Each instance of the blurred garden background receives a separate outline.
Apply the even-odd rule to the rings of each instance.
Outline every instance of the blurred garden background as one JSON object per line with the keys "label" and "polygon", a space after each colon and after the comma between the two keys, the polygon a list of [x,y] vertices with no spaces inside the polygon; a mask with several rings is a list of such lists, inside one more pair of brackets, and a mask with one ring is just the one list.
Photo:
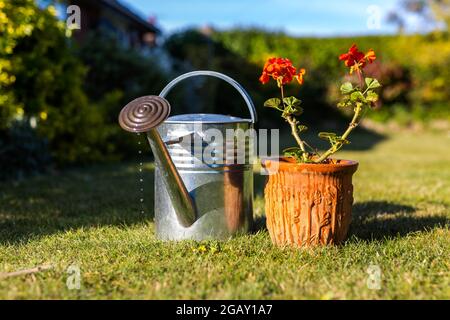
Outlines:
{"label": "blurred garden background", "polygon": [[[337,56],[355,42],[364,50],[375,49],[379,57],[368,72],[374,74],[384,85],[378,110],[369,114],[365,125],[375,128],[427,128],[448,130],[450,92],[448,88],[450,55],[448,1],[399,1],[392,11],[383,11],[372,17],[370,11],[362,10],[359,14],[363,24],[338,36],[296,36],[271,29],[256,28],[251,25],[242,27],[214,28],[214,21],[204,25],[179,27],[164,33],[164,21],[136,9],[132,2],[102,1],[4,1],[0,3],[1,16],[0,61],[0,154],[1,176],[18,177],[47,169],[126,159],[137,155],[135,142],[117,126],[117,115],[123,105],[137,96],[158,93],[170,79],[184,72],[201,69],[210,69],[226,73],[241,83],[250,93],[258,109],[260,128],[282,127],[283,123],[262,107],[263,101],[278,92],[276,86],[262,86],[257,80],[266,59],[271,56],[289,57],[295,66],[307,68],[306,84],[300,90],[294,86],[289,90],[302,98],[305,107],[304,122],[322,127],[336,127],[346,122],[346,115],[337,110],[338,85],[346,72]],[[243,106],[238,95],[225,83],[209,79],[199,79],[174,91],[170,98],[175,113],[205,112],[243,115]],[[80,29],[68,29],[66,7],[72,3],[78,5],[81,11]],[[290,15],[282,25],[288,26],[296,15],[301,19],[302,5]],[[147,8],[149,14],[157,9],[158,2],[135,2]],[[388,35],[377,35],[376,23],[390,26]],[[170,9],[178,16],[177,1],[171,1]],[[332,35],[333,21],[322,24]],[[208,5],[207,10],[221,11],[218,5]],[[370,19],[379,19],[372,28]]]}
{"label": "blurred garden background", "polygon": [[[56,264],[55,270],[37,279],[16,279],[0,282],[0,297],[81,297],[284,298],[450,298],[449,283],[450,156],[448,149],[450,134],[450,43],[449,38],[450,0],[348,1],[266,1],[114,1],[0,0],[0,190],[0,273],[47,263]],[[263,178],[256,178],[257,238],[244,237],[207,251],[203,258],[191,252],[197,245],[189,242],[164,246],[153,238],[152,210],[151,153],[147,146],[144,155],[137,153],[146,143],[143,137],[124,132],[117,124],[118,113],[127,102],[142,95],[157,94],[173,78],[187,71],[206,69],[222,72],[234,78],[248,90],[257,108],[260,128],[279,128],[288,133],[286,125],[270,108],[263,109],[263,101],[279,93],[276,85],[261,85],[258,80],[265,60],[272,56],[289,57],[296,67],[307,68],[305,83],[301,88],[294,85],[288,87],[289,93],[301,97],[305,111],[301,121],[311,128],[307,134],[314,138],[319,131],[344,128],[350,116],[337,108],[338,90],[346,71],[338,57],[354,43],[363,51],[374,48],[378,59],[367,68],[383,84],[379,106],[368,114],[346,150],[337,157],[350,157],[361,162],[355,181],[355,216],[349,244],[341,253],[336,249],[320,249],[311,253],[278,250],[272,247],[264,227]],[[168,97],[174,114],[203,112],[246,116],[244,103],[232,87],[217,80],[198,78],[179,86]],[[365,287],[365,267],[373,259],[390,270],[385,275],[388,284],[384,291],[372,292]],[[64,269],[77,260],[84,270],[86,292],[64,291]],[[137,162],[147,162],[145,216],[141,215]],[[76,11],[65,11],[71,5],[77,5],[82,16],[79,21],[70,18]],[[304,274],[283,271],[298,268],[298,261],[304,261]],[[142,281],[145,272],[152,275],[156,282]],[[190,274],[178,273],[180,265],[192,270]],[[337,278],[327,274],[334,269],[343,271]],[[362,272],[355,278],[347,277],[346,272],[354,271]],[[281,145],[293,144],[287,134]],[[163,261],[158,267],[151,263],[155,259]],[[203,277],[206,267],[211,278]]]}

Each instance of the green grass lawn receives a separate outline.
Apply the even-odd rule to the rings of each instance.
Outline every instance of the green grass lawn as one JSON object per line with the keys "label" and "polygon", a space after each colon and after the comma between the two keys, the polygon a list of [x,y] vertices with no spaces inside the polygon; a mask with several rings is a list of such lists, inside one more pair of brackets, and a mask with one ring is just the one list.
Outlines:
{"label": "green grass lawn", "polygon": [[[26,298],[82,298],[89,299],[132,298],[263,299],[267,298],[306,299],[369,299],[450,298],[450,136],[442,133],[403,133],[381,141],[369,150],[340,152],[339,157],[359,160],[360,166],[354,177],[355,202],[349,239],[341,246],[310,249],[277,248],[272,245],[267,231],[264,227],[263,177],[256,177],[255,233],[225,242],[162,242],[155,239],[152,208],[153,187],[151,165],[146,165],[144,213],[141,213],[138,164],[98,166],[35,177],[18,182],[0,183],[0,274],[50,264],[54,268],[33,274],[0,279],[0,299]],[[69,290],[66,285],[68,267],[73,264],[79,266],[81,273],[81,289]],[[381,288],[375,291],[367,287],[369,265],[378,265],[381,271]],[[205,250],[195,250],[203,245]]]}

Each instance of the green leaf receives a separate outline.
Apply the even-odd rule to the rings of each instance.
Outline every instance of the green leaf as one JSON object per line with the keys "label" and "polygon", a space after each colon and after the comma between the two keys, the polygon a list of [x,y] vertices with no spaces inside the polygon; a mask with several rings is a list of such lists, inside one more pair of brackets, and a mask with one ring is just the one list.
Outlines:
{"label": "green leaf", "polygon": [[371,90],[369,90],[366,94],[366,100],[370,102],[371,102],[375,103],[374,102],[378,101],[378,94]]}
{"label": "green leaf", "polygon": [[345,83],[341,85],[340,90],[342,94],[347,94],[351,93],[354,89],[352,83],[348,82],[345,82]]}
{"label": "green leaf", "polygon": [[291,109],[290,109],[289,113],[297,116],[301,115],[303,112],[303,108],[299,106],[296,106]]}
{"label": "green leaf", "polygon": [[297,162],[303,162],[302,156],[304,152],[298,147],[291,147],[283,150],[283,152],[284,156],[291,157],[295,158]]}
{"label": "green leaf", "polygon": [[308,130],[308,127],[304,125],[299,125],[298,128],[299,133],[300,133],[304,132]]}
{"label": "green leaf", "polygon": [[352,104],[350,100],[350,95],[344,95],[341,100],[337,105],[338,107],[342,108],[351,106]]}
{"label": "green leaf", "polygon": [[337,137],[334,141],[335,143],[350,144],[350,141],[347,140],[340,137]]}
{"label": "green leaf", "polygon": [[291,96],[283,99],[283,102],[288,106],[293,106],[291,107],[298,106],[301,104],[301,100],[300,100],[293,96]]}
{"label": "green leaf", "polygon": [[300,107],[301,102],[302,101],[292,96],[282,99],[284,100],[283,101],[286,106],[284,110],[285,113],[289,115],[299,115],[303,113],[303,108]]}
{"label": "green leaf", "polygon": [[304,109],[299,106],[295,107],[286,106],[284,110],[283,109],[283,114],[282,116],[284,117],[292,115],[298,116],[302,114]]}
{"label": "green leaf", "polygon": [[274,108],[279,110],[283,110],[280,108],[281,102],[282,101],[278,98],[273,98],[266,100],[264,103],[264,107],[269,107]]}
{"label": "green leaf", "polygon": [[357,102],[359,101],[364,102],[366,101],[364,96],[363,95],[360,91],[357,91],[353,92],[350,96],[350,100],[353,102]]}
{"label": "green leaf", "polygon": [[337,106],[337,107],[341,108],[345,108],[351,106],[351,103],[348,101],[342,101],[338,103]]}
{"label": "green leaf", "polygon": [[381,85],[377,79],[374,79],[371,84],[370,87],[370,88],[374,89],[375,88],[381,87]]}
{"label": "green leaf", "polygon": [[326,140],[334,139],[338,136],[334,133],[330,132],[319,132],[318,137],[319,135],[319,138]]}
{"label": "green leaf", "polygon": [[348,144],[350,143],[348,140],[344,139],[340,136],[336,135],[335,133],[329,132],[321,132],[318,134],[319,138],[329,141],[329,143],[333,146],[337,146],[338,148],[343,144]]}
{"label": "green leaf", "polygon": [[376,88],[381,87],[381,85],[378,81],[377,79],[367,77],[366,79],[365,77],[365,82],[368,88],[368,89],[372,89]]}
{"label": "green leaf", "polygon": [[298,147],[289,147],[284,149],[283,148],[283,152],[296,152],[294,151],[304,152]]}

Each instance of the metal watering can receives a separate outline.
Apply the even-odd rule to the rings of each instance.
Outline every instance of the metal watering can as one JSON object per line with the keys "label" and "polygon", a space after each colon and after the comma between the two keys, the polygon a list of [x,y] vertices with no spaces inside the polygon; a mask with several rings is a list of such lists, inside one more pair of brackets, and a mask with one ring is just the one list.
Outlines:
{"label": "metal watering can", "polygon": [[[226,75],[211,71],[195,71],[181,75],[170,82],[162,91],[159,96],[144,96],[131,101],[122,110],[119,116],[119,122],[122,128],[131,132],[146,132],[155,160],[155,218],[156,234],[159,239],[168,240],[191,239],[195,240],[212,239],[226,239],[234,235],[248,232],[253,222],[253,171],[250,156],[253,143],[251,135],[234,135],[230,138],[226,133],[252,129],[257,119],[254,105],[250,97],[240,84]],[[210,76],[219,78],[229,83],[241,94],[250,112],[251,119],[247,119],[217,114],[187,114],[168,117],[170,113],[170,104],[165,98],[171,89],[182,80],[196,76]],[[224,141],[216,140],[217,134],[222,135]],[[239,145],[244,146],[239,153]],[[246,152],[242,159],[242,149]],[[215,134],[213,139],[210,132]]]}

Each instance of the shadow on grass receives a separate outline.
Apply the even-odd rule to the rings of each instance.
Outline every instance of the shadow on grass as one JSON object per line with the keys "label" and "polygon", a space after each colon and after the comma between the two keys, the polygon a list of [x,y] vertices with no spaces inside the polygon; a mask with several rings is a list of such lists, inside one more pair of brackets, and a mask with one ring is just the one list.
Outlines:
{"label": "shadow on grass", "polygon": [[[147,167],[141,175],[136,164],[102,165],[32,178],[19,182],[0,183],[0,244],[26,241],[33,238],[80,228],[111,226],[127,227],[132,225],[146,223],[153,220],[153,170]],[[353,208],[353,220],[349,235],[364,240],[373,240],[407,235],[412,232],[422,231],[450,224],[450,220],[442,216],[420,216],[416,214],[416,207],[383,201],[369,201],[355,204]],[[266,176],[255,175],[255,194],[262,196]],[[266,229],[264,216],[255,218],[253,232]],[[142,193],[139,188],[145,189]]]}
{"label": "shadow on grass", "polygon": [[388,238],[401,237],[416,232],[429,230],[438,227],[443,227],[450,224],[450,219],[443,216],[419,216],[415,215],[417,209],[411,206],[383,201],[368,201],[354,204],[352,215],[352,223],[350,227],[349,237],[355,236],[357,238],[365,240],[379,240]]}
{"label": "shadow on grass", "polygon": [[265,215],[263,216],[259,216],[254,218],[253,224],[252,226],[251,233],[254,234],[260,231],[265,231],[267,230],[266,223],[266,217]]}
{"label": "shadow on grass", "polygon": [[96,227],[107,225],[113,225],[123,227],[153,220],[153,173],[151,168],[144,169],[143,174],[139,173],[137,164],[116,165],[101,165],[80,169],[76,169],[50,175],[34,177],[20,182],[10,182],[0,184],[0,243],[13,243],[72,229]]}
{"label": "shadow on grass", "polygon": [[[402,237],[414,232],[429,230],[438,227],[443,227],[450,224],[450,219],[442,216],[427,217],[415,216],[416,209],[411,206],[384,201],[370,201],[357,203],[353,206],[352,219],[349,234],[349,238],[353,236],[359,239],[371,241],[397,237]],[[267,230],[265,216],[255,217],[252,233]]]}
{"label": "shadow on grass", "polygon": [[400,204],[395,203],[386,201],[367,201],[365,202],[358,202],[353,205],[353,213],[361,217],[373,216],[380,215],[385,215],[401,213],[406,213],[408,214],[416,212],[416,209],[412,206]]}

